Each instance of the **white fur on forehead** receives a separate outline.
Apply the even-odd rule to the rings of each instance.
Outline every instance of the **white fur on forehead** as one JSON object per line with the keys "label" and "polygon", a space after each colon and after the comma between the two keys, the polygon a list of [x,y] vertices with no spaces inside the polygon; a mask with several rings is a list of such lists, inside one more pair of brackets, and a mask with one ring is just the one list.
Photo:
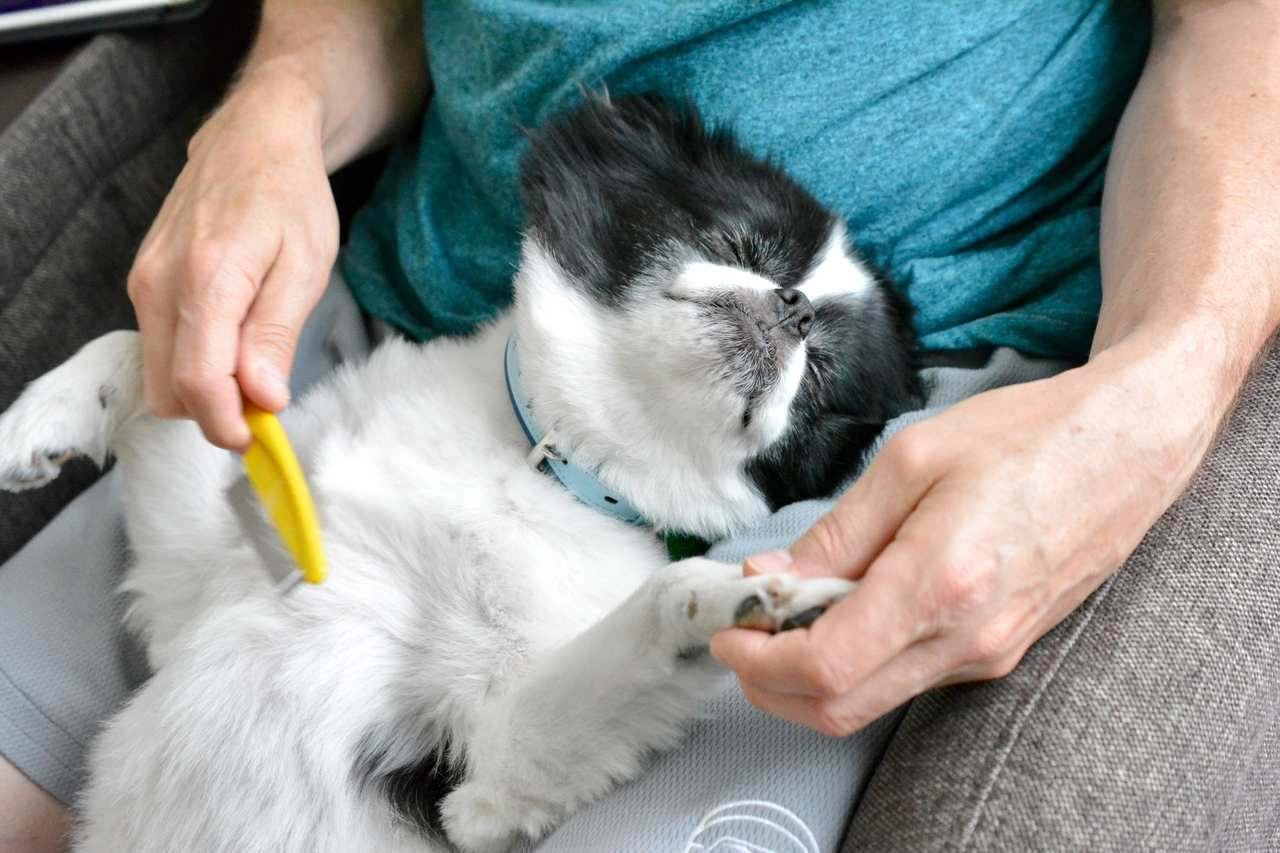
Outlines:
{"label": "white fur on forehead", "polygon": [[830,235],[817,264],[813,267],[799,287],[814,304],[824,299],[846,296],[863,296],[871,293],[875,285],[873,276],[849,249],[845,227],[838,223]]}
{"label": "white fur on forehead", "polygon": [[[838,222],[833,229],[815,264],[798,286],[812,302],[839,297],[858,297],[871,293],[875,283],[871,274],[849,248],[845,227]],[[779,283],[757,273],[737,266],[700,260],[696,260],[683,265],[670,290],[674,295],[693,297],[731,289],[769,291],[777,288]]]}
{"label": "white fur on forehead", "polygon": [[752,271],[734,266],[704,261],[695,261],[684,265],[671,287],[672,295],[693,297],[735,288],[758,291],[770,291],[777,288],[777,283]]}

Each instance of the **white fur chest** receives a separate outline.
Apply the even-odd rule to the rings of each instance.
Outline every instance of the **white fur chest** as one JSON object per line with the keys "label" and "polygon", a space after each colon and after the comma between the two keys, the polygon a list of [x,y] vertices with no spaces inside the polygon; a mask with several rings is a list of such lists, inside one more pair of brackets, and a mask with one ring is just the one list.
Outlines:
{"label": "white fur chest", "polygon": [[[511,410],[502,369],[502,353],[510,328],[505,319],[466,340],[441,340],[422,347],[391,340],[372,355],[368,363],[344,372],[303,402],[295,419],[298,432],[314,444],[304,451],[321,513],[331,570],[327,586],[333,596],[363,601],[425,646],[436,645],[425,635],[468,635],[480,648],[503,642],[517,654],[557,645],[599,619],[667,560],[663,548],[652,532],[631,527],[582,505],[560,485],[524,462],[529,446]],[[451,613],[440,613],[440,602],[449,602]]]}

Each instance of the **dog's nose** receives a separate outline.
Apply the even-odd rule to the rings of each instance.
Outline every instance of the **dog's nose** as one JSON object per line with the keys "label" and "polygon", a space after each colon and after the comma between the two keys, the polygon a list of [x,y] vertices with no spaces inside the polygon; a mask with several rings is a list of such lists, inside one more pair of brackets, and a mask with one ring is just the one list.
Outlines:
{"label": "dog's nose", "polygon": [[779,325],[797,335],[800,339],[804,339],[811,329],[815,314],[808,297],[800,290],[789,286],[772,291],[778,301],[777,308]]}

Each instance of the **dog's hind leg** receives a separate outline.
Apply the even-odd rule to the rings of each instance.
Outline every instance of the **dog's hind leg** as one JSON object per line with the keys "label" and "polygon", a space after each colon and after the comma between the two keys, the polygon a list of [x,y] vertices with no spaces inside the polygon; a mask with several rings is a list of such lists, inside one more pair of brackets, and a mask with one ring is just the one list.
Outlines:
{"label": "dog's hind leg", "polygon": [[638,774],[646,757],[653,751],[671,748],[679,742],[685,725],[699,713],[724,671],[705,652],[713,633],[735,625],[772,631],[804,627],[854,587],[849,581],[833,578],[798,579],[785,575],[742,577],[740,567],[696,558],[664,567],[607,617],[546,658],[486,702],[466,738],[466,774],[463,784],[443,801],[442,812],[449,839],[467,851],[503,850],[517,833],[537,838],[577,809]]}
{"label": "dog's hind leg", "polygon": [[235,851],[239,853],[431,853],[444,847],[397,819],[387,798],[361,781],[360,762],[367,732],[394,717],[393,691],[376,666],[367,671],[360,665],[386,655],[386,640],[367,620],[335,621],[328,616],[343,609],[337,602],[308,602],[306,591],[285,600],[270,595],[241,599],[206,612],[183,636],[184,651],[150,678],[104,728],[90,753],[90,780],[79,802],[76,853],[157,853]]}

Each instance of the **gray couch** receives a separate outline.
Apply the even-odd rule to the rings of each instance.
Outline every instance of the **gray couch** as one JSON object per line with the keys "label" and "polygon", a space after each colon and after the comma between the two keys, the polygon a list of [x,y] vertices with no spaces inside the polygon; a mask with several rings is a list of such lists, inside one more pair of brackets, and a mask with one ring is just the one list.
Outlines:
{"label": "gray couch", "polygon": [[[1280,434],[1272,427],[1280,413],[1280,350],[1259,363],[1222,438],[1186,495],[1156,525],[1127,565],[1065,622],[1035,646],[1015,672],[998,682],[947,688],[913,701],[853,815],[844,850],[1280,850]],[[219,95],[249,32],[249,4],[222,4],[212,18],[162,31],[99,38],[78,54],[47,96],[58,107],[30,112],[0,134],[0,410],[13,402],[23,378],[41,374],[98,333],[132,323],[122,283],[137,244],[183,160],[184,142]],[[85,467],[33,497],[0,496],[0,563],[95,475]],[[60,122],[113,122],[128,141],[109,162],[85,162],[57,131]],[[165,82],[145,111],[121,116],[111,110],[112,77],[147,65],[160,70]],[[39,172],[13,168],[19,159],[48,164],[53,157],[77,179],[72,186],[15,185],[8,176]],[[368,164],[339,182],[348,210],[369,186]]]}
{"label": "gray couch", "polygon": [[1187,493],[1161,518],[1126,565],[1073,615],[1034,646],[1016,670],[998,682],[943,689],[920,697],[911,704],[856,812],[845,847],[848,852],[870,850],[1280,850],[1280,429],[1280,350],[1272,349],[1253,374],[1227,427]]}

